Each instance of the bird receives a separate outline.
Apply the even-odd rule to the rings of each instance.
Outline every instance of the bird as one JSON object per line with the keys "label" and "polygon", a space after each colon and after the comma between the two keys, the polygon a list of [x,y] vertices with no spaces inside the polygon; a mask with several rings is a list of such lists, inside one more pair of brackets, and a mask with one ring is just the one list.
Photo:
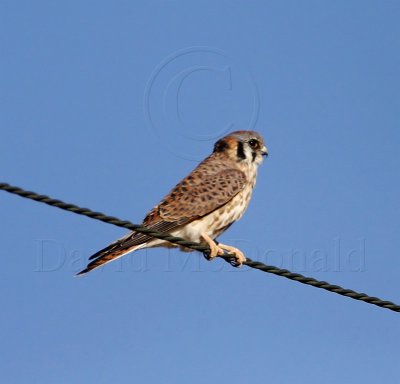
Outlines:
{"label": "bird", "polygon": [[[241,266],[246,260],[244,253],[235,247],[219,243],[216,238],[242,217],[248,206],[256,182],[258,166],[263,162],[264,157],[268,156],[268,151],[260,134],[254,131],[246,130],[232,132],[216,141],[212,153],[207,157],[187,176],[180,181],[145,217],[142,224],[152,230],[176,236],[192,242],[197,242],[209,246],[208,260],[223,254],[227,251],[233,255],[237,266]],[[90,256],[88,265],[76,275],[82,275],[134,251],[145,248],[160,247],[176,247],[177,245],[138,232],[133,231],[112,243],[103,249]],[[184,251],[188,252],[193,250],[179,246]]]}

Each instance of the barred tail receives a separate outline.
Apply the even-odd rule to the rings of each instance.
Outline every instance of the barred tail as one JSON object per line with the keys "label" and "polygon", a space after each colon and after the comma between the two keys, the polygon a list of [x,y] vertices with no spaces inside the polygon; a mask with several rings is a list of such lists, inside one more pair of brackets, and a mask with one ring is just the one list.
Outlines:
{"label": "barred tail", "polygon": [[109,246],[91,256],[89,259],[94,259],[87,266],[87,267],[75,275],[78,276],[85,274],[103,265],[119,258],[129,253],[141,248],[146,247],[146,243],[141,244],[122,249],[115,249],[115,244],[112,244]]}

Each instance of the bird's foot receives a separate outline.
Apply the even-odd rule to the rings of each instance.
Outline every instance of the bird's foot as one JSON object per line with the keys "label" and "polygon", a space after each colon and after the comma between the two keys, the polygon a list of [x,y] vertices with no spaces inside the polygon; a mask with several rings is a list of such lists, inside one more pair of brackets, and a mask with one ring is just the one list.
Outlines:
{"label": "bird's foot", "polygon": [[210,260],[216,257],[216,256],[220,256],[224,255],[226,251],[233,254],[235,258],[234,263],[235,266],[241,266],[246,261],[246,257],[244,255],[242,251],[235,247],[219,243],[218,244],[206,234],[203,234],[202,237],[210,248],[210,253],[206,257]]}
{"label": "bird's foot", "polygon": [[[218,248],[222,250],[222,254],[226,252],[223,251],[228,251],[229,253],[234,254],[235,258],[235,262],[236,266],[241,266],[246,262],[246,258],[243,252],[237,248],[235,247],[219,243],[218,246]],[[221,253],[218,254],[221,255]]]}
{"label": "bird's foot", "polygon": [[207,258],[210,260],[221,254],[223,251],[222,249],[218,247],[217,243],[207,235],[206,234],[202,234],[202,239],[204,239],[207,244],[210,248],[210,252],[207,254]]}

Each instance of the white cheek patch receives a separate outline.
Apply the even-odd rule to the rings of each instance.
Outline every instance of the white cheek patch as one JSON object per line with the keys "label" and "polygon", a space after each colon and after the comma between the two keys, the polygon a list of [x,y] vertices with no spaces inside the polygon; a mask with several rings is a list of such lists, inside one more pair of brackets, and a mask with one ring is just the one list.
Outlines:
{"label": "white cheek patch", "polygon": [[246,143],[244,147],[244,151],[246,156],[245,162],[250,163],[254,162],[253,161],[253,152],[252,150],[247,143]]}

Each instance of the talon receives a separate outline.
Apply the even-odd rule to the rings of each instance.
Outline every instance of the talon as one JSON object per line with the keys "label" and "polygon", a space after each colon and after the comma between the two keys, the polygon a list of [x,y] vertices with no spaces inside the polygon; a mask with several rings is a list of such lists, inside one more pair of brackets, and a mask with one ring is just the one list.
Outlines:
{"label": "talon", "polygon": [[235,255],[235,260],[238,265],[238,266],[242,266],[245,261],[246,261],[246,257],[245,257],[243,252],[238,249],[238,248],[227,245],[226,245],[219,243],[218,247],[223,250],[225,250]]}
{"label": "talon", "polygon": [[203,238],[210,248],[210,252],[208,256],[209,259],[212,259],[219,255],[220,255],[221,250],[223,252],[219,246],[207,235],[206,234],[202,234],[201,237]]}
{"label": "talon", "polygon": [[206,234],[202,234],[201,237],[207,243],[210,248],[210,252],[208,256],[209,259],[213,259],[217,256],[221,256],[222,255],[227,251],[230,253],[234,254],[237,266],[242,266],[246,259],[242,251],[235,247],[218,243],[218,244]]}

